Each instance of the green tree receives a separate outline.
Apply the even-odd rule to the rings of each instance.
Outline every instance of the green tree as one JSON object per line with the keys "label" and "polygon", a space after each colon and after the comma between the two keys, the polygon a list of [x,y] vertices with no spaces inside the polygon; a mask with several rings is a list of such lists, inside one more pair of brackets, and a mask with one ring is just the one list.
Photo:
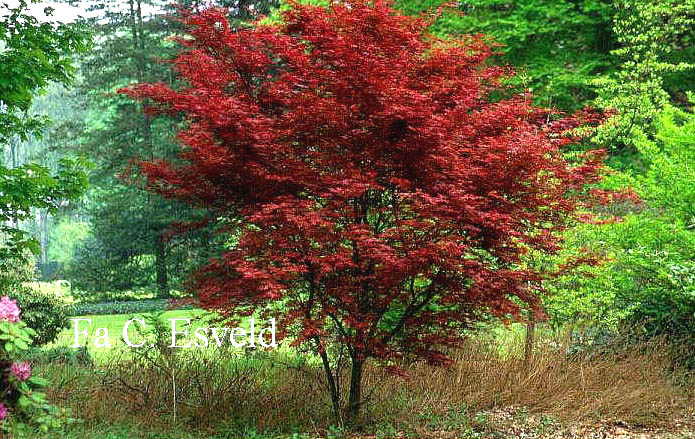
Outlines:
{"label": "green tree", "polygon": [[[693,21],[693,4],[673,5],[675,9],[664,9],[660,6],[641,4],[640,14],[664,25],[644,38],[630,26],[622,53],[635,53],[619,73],[605,85],[616,93],[609,102],[623,110],[608,123],[601,135],[619,135],[619,145],[632,148],[640,166],[627,169],[611,178],[615,185],[632,185],[639,193],[644,204],[620,222],[601,227],[586,226],[573,230],[568,236],[570,248],[591,247],[604,262],[580,274],[572,273],[553,283],[550,288],[553,293],[546,303],[553,322],[559,325],[570,322],[613,330],[627,324],[644,336],[666,334],[672,337],[695,337],[695,264],[693,256],[695,241],[695,116],[690,108],[681,109],[670,103],[675,97],[668,89],[668,77],[693,68],[689,62],[673,64],[667,60],[669,51],[660,49],[662,45],[673,46],[691,32],[683,23]],[[692,353],[686,353],[688,361],[692,361]],[[647,85],[639,85],[640,77]],[[682,90],[692,84],[680,85]]]}
{"label": "green tree", "polygon": [[[54,174],[60,170],[61,161],[67,158],[79,159],[72,154],[66,154],[66,147],[77,143],[81,137],[84,130],[84,109],[76,104],[73,91],[58,83],[47,86],[45,90],[35,98],[27,117],[48,118],[51,122],[24,140],[17,140],[11,144],[12,148],[5,152],[4,160],[14,167],[29,163],[35,163],[47,168]],[[84,221],[80,217],[80,210],[83,205],[83,199],[61,204],[60,212],[54,212],[41,208],[32,208],[32,215],[18,223],[23,230],[36,237],[40,245],[40,252],[37,256],[37,266],[44,281],[61,276],[60,265],[53,256],[61,250],[57,247],[63,243],[52,238],[60,239],[64,236],[57,235],[55,230],[59,222],[74,221]],[[62,266],[67,261],[61,260]]]}
{"label": "green tree", "polygon": [[[88,156],[95,166],[90,178],[93,188],[89,193],[89,205],[85,212],[91,222],[91,236],[76,251],[76,262],[70,276],[79,288],[91,290],[122,290],[155,286],[160,296],[167,296],[172,288],[180,288],[186,279],[186,274],[209,254],[210,233],[205,228],[169,238],[171,223],[197,222],[204,219],[201,212],[142,190],[142,184],[135,184],[126,177],[134,157],[172,157],[177,148],[175,138],[176,124],[162,119],[150,118],[142,108],[148,103],[135,103],[114,92],[129,83],[162,82],[174,85],[175,80],[166,60],[174,57],[176,45],[166,37],[180,28],[178,21],[166,18],[166,2],[135,0],[94,2],[102,13],[89,23],[98,34],[98,48],[82,60],[82,80],[79,86],[79,93],[90,110],[80,151]],[[268,12],[275,0],[249,1],[220,2],[228,7],[237,24],[258,14]],[[157,12],[148,15],[145,11],[146,6]],[[183,2],[193,8],[197,2]]]}
{"label": "green tree", "polygon": [[595,103],[599,107],[616,110],[616,115],[607,122],[597,135],[595,142],[610,148],[614,153],[632,155],[637,152],[638,144],[650,141],[654,133],[653,123],[664,106],[672,102],[687,105],[686,93],[695,89],[693,70],[695,66],[695,0],[615,0],[616,10],[613,31],[619,44],[611,53],[619,65],[616,70],[593,81],[597,87],[599,96]]}
{"label": "green tree", "polygon": [[[521,71],[518,81],[520,85],[531,89],[538,104],[568,110],[583,107],[595,97],[595,93],[589,81],[595,76],[614,68],[610,53],[616,43],[611,30],[613,9],[611,0],[466,0],[458,3],[458,13],[447,12],[438,21],[434,28],[441,34],[450,35],[484,33],[503,45],[499,50],[504,54],[497,62],[512,65]],[[432,9],[445,2],[442,0],[397,0],[397,7],[411,13]]]}
{"label": "green tree", "polygon": [[[687,336],[691,341],[695,335],[695,262],[693,255],[695,244],[695,128],[695,114],[667,105],[657,115],[652,124],[654,135],[652,140],[640,140],[638,147],[647,170],[631,178],[632,184],[639,192],[645,204],[640,212],[627,215],[623,221],[601,227],[584,226],[569,233],[570,249],[589,245],[605,262],[582,272],[568,274],[550,286],[552,293],[546,303],[552,322],[557,325],[569,323],[614,330],[625,325],[641,336],[667,335],[679,340]],[[692,352],[684,352],[686,358],[692,363]]]}
{"label": "green tree", "polygon": [[14,9],[4,4],[0,10],[0,111],[0,146],[9,148],[12,162],[9,167],[0,164],[0,257],[0,285],[5,286],[15,281],[15,267],[26,263],[28,251],[37,251],[37,241],[19,227],[19,221],[27,219],[35,208],[54,210],[60,206],[61,200],[77,197],[85,187],[85,176],[78,168],[76,163],[66,160],[61,161],[59,169],[55,174],[46,168],[34,163],[28,163],[18,166],[16,159],[16,142],[38,132],[46,123],[45,119],[27,114],[36,94],[52,82],[70,82],[73,74],[71,55],[86,48],[88,41],[87,34],[79,27],[40,21],[26,13],[27,3],[22,0]]}
{"label": "green tree", "polygon": [[[28,4],[26,0],[19,0],[18,5],[12,9],[5,3],[0,8],[0,83],[0,144],[6,145],[16,136],[24,138],[41,127],[46,120],[34,117],[26,117],[26,113],[30,108],[36,94],[52,82],[68,83],[73,77],[75,70],[72,63],[72,55],[85,49],[89,40],[84,29],[79,26],[48,22],[40,22],[33,16],[27,13]],[[51,8],[46,8],[45,13],[51,15]]]}
{"label": "green tree", "polygon": [[[91,7],[101,11],[98,17],[86,21],[98,35],[96,49],[81,61],[82,80],[76,92],[82,95],[84,104],[89,108],[84,134],[79,146],[79,152],[87,155],[95,167],[90,176],[93,188],[88,195],[89,202],[85,212],[91,223],[91,240],[77,249],[77,256],[83,266],[70,271],[77,284],[83,288],[124,289],[142,287],[156,283],[160,296],[168,296],[170,288],[168,262],[170,250],[164,236],[173,217],[173,205],[128,184],[123,178],[133,157],[142,154],[164,154],[171,143],[171,130],[165,125],[155,123],[144,111],[142,105],[130,102],[114,93],[118,88],[133,82],[154,81],[167,81],[170,75],[165,64],[157,61],[167,58],[172,43],[160,41],[171,25],[161,10],[165,3],[137,0],[94,2]],[[147,6],[161,12],[148,16],[144,11]],[[100,260],[96,260],[90,250],[102,252]],[[110,275],[104,276],[103,269],[108,269]],[[98,284],[87,279],[100,279]],[[102,264],[106,259],[110,264]]]}

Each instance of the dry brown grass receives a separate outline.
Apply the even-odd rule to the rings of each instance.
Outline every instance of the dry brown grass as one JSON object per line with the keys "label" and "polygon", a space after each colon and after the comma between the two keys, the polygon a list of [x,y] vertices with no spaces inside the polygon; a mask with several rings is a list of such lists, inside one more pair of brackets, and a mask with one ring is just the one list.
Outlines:
{"label": "dry brown grass", "polygon": [[594,355],[580,355],[568,356],[563,342],[539,343],[529,368],[525,370],[521,346],[512,346],[505,354],[500,354],[499,346],[488,341],[472,340],[454,353],[456,364],[447,370],[423,366],[411,368],[411,378],[406,382],[390,380],[379,386],[377,400],[392,399],[395,394],[407,401],[400,411],[404,414],[447,410],[451,407],[472,406],[479,410],[499,407],[520,406],[537,413],[547,413],[566,421],[588,422],[602,420],[619,420],[640,425],[661,425],[670,421],[692,406],[692,389],[676,383],[686,381],[682,372],[673,370],[668,347],[658,342]]}
{"label": "dry brown grass", "polygon": [[213,429],[221,423],[237,424],[238,427],[251,426],[260,431],[274,430],[283,427],[312,425],[312,419],[317,416],[324,425],[330,414],[318,369],[289,367],[275,357],[272,361],[249,357],[240,357],[223,352],[218,356],[191,350],[174,357],[149,359],[137,358],[126,355],[110,359],[109,363],[98,365],[95,369],[78,367],[62,368],[44,366],[44,372],[54,384],[49,390],[49,396],[60,405],[69,407],[73,415],[89,424],[110,424],[125,423],[163,431],[183,425],[198,429]]}
{"label": "dry brown grass", "polygon": [[[657,343],[590,356],[566,356],[564,344],[554,341],[539,342],[529,369],[525,370],[520,342],[502,348],[488,339],[476,337],[454,352],[456,364],[447,369],[418,365],[411,366],[409,379],[385,376],[380,369],[371,366],[366,373],[365,390],[374,389],[366,411],[371,424],[384,423],[416,429],[424,416],[444,416],[454,410],[462,416],[478,411],[510,406],[525,407],[530,413],[546,413],[565,421],[589,422],[614,419],[642,425],[662,425],[679,415],[693,400],[689,387],[677,385],[674,380],[683,377],[672,370],[668,347]],[[186,356],[161,362],[143,362],[125,358],[102,367],[96,372],[89,369],[53,370],[53,398],[61,404],[71,407],[74,415],[89,422],[125,422],[164,430],[179,425],[215,429],[222,423],[240,427],[251,426],[259,431],[321,431],[332,423],[329,402],[320,369],[308,366],[292,367],[272,356],[264,360],[239,358]]]}

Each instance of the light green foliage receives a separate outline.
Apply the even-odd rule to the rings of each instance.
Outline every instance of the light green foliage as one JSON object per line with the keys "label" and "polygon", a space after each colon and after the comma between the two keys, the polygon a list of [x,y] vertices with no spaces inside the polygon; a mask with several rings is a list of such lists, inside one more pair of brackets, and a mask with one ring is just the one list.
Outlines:
{"label": "light green foliage", "polygon": [[68,217],[63,219],[51,230],[50,241],[53,244],[49,248],[48,254],[49,260],[65,265],[69,264],[73,260],[77,247],[89,237],[90,233],[89,223],[81,221],[76,221]]}
{"label": "light green foliage", "polygon": [[[660,111],[671,99],[671,93],[682,97],[682,92],[695,89],[693,47],[695,41],[695,0],[616,0],[616,14],[614,22],[614,31],[618,45],[611,55],[622,63],[616,71],[592,81],[600,92],[595,104],[601,108],[614,109],[618,113],[600,130],[594,142],[616,151],[634,150],[638,143],[646,141],[653,132],[652,124]],[[666,88],[669,78],[681,78],[674,91]]]}
{"label": "light green foliage", "polygon": [[642,197],[654,207],[664,209],[667,214],[684,223],[689,230],[695,227],[695,115],[676,108],[669,105],[657,116],[654,124],[656,132],[653,140],[641,139],[637,144],[638,149],[645,159],[649,166],[646,176],[642,179],[641,192]]}
{"label": "light green foliage", "polygon": [[[0,6],[0,102],[0,144],[6,144],[14,134],[24,138],[42,126],[45,121],[40,118],[32,117],[26,118],[24,114],[29,110],[36,93],[52,82],[67,83],[72,79],[74,72],[70,55],[79,51],[86,50],[88,41],[86,32],[78,26],[47,22],[40,22],[33,16],[27,12],[28,1],[20,0],[15,8],[11,8],[6,4]],[[51,8],[45,8],[49,13]]]}
{"label": "light green foliage", "polygon": [[[21,280],[29,279],[33,277],[36,268],[34,260],[31,256],[31,252],[26,251],[16,256],[9,255],[5,258],[0,258],[0,287],[7,288],[11,288],[20,285]],[[6,238],[4,242],[9,242]]]}
{"label": "light green foliage", "polygon": [[26,263],[28,251],[37,253],[39,249],[37,240],[32,237],[15,225],[17,221],[21,221],[30,217],[34,208],[45,209],[56,211],[60,206],[62,200],[78,197],[83,191],[87,183],[86,175],[80,169],[78,163],[64,159],[62,168],[56,175],[52,175],[49,169],[35,164],[30,164],[11,169],[0,166],[0,237],[3,241],[0,245],[0,265],[0,286],[6,287],[18,281],[15,276],[14,266]]}
{"label": "light green foliage", "polygon": [[[51,82],[67,83],[73,76],[70,54],[87,48],[87,36],[82,29],[74,26],[48,22],[40,22],[27,12],[28,3],[24,0],[20,0],[15,8],[4,4],[0,8],[0,147],[4,148],[7,143],[12,148],[17,138],[26,140],[30,134],[38,135],[45,122],[45,118],[26,115],[35,96]],[[14,149],[12,168],[0,165],[0,252],[0,286],[5,288],[17,282],[15,266],[26,264],[28,251],[38,252],[38,242],[18,227],[18,222],[30,217],[33,209],[47,209],[55,211],[64,199],[79,196],[86,184],[86,178],[75,161],[62,160],[57,174],[35,163],[16,166]]]}
{"label": "light green foliage", "polygon": [[599,131],[593,142],[610,150],[613,155],[609,163],[625,171],[609,178],[604,186],[611,188],[633,186],[646,204],[619,222],[602,226],[585,225],[569,233],[567,246],[571,253],[584,246],[604,260],[602,264],[569,274],[551,284],[552,295],[546,303],[554,324],[574,323],[613,329],[625,324],[649,336],[665,333],[672,336],[692,336],[695,322],[695,299],[693,249],[695,245],[694,221],[695,181],[695,120],[693,114],[677,108],[672,103],[684,105],[687,92],[695,87],[693,40],[695,36],[695,0],[615,0],[616,9],[613,29],[617,44],[611,55],[620,64],[617,70],[593,81],[599,91],[598,105],[618,112]]}
{"label": "light green foliage", "polygon": [[[554,1],[544,0],[469,0],[457,3],[460,14],[445,12],[435,25],[434,30],[441,35],[483,33],[505,46],[500,49],[505,55],[499,60],[503,65],[508,63],[519,69],[520,73],[517,79],[521,85],[531,89],[540,105],[557,107],[563,109],[575,109],[585,106],[595,95],[588,81],[595,75],[613,68],[609,53],[613,44],[611,29],[612,6],[609,0]],[[410,13],[433,9],[444,2],[440,0],[398,0],[395,6]]]}
{"label": "light green foliage", "polygon": [[656,324],[655,319],[664,320],[679,307],[695,303],[695,298],[684,285],[685,280],[680,274],[692,269],[692,250],[695,246],[695,235],[684,228],[682,223],[667,218],[657,217],[647,212],[624,217],[623,221],[601,226],[585,225],[577,228],[569,234],[567,248],[575,249],[587,246],[603,260],[601,264],[570,273],[552,282],[549,286],[550,294],[546,300],[546,308],[554,326],[569,324],[593,326],[615,329],[621,324],[630,322],[641,323],[647,318]]}
{"label": "light green foliage", "polygon": [[56,280],[58,281],[46,282],[27,282],[23,283],[23,286],[30,288],[40,293],[58,297],[64,302],[69,304],[74,303],[74,299],[71,295],[71,286],[69,282],[64,280]]}
{"label": "light green foliage", "polygon": [[603,264],[566,276],[551,285],[553,294],[547,301],[547,307],[554,323],[558,325],[569,322],[615,328],[621,324],[637,325],[643,335],[666,334],[679,337],[695,335],[695,262],[693,255],[695,238],[695,115],[665,104],[665,109],[656,114],[653,124],[654,133],[651,139],[644,137],[634,142],[647,168],[645,172],[632,177],[622,174],[620,181],[631,181],[646,204],[642,213],[629,215],[623,221],[599,227],[586,225],[576,229],[568,237],[568,248],[587,246],[605,260]]}

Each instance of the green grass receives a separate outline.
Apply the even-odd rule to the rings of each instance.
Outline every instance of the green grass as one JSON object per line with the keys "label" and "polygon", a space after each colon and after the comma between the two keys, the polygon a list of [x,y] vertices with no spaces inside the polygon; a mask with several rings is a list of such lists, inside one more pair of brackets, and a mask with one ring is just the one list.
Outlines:
{"label": "green grass", "polygon": [[[128,314],[90,315],[71,318],[69,327],[60,333],[56,341],[46,348],[61,346],[75,347],[75,323],[72,319],[91,319],[91,326],[85,320],[79,323],[79,330],[88,329],[88,338],[79,335],[79,346],[87,346],[91,354],[97,357],[102,357],[110,352],[116,352],[128,348],[122,337],[122,331],[127,321],[134,318],[141,318],[151,313],[143,314]],[[201,317],[210,314],[200,310],[175,310],[162,312],[162,319],[180,318],[191,318],[193,328],[197,327],[202,324]],[[96,338],[97,328],[105,328],[108,333],[108,339],[111,347],[96,347]],[[137,323],[133,323],[128,328],[129,338],[134,343],[138,343],[138,337],[136,329]],[[184,326],[182,321],[179,327]]]}
{"label": "green grass", "polygon": [[[132,314],[116,314],[88,315],[70,318],[69,327],[60,333],[56,341],[44,347],[46,349],[61,347],[75,348],[75,325],[79,323],[79,331],[88,330],[87,337],[80,333],[78,339],[78,347],[86,346],[92,358],[104,360],[116,354],[121,354],[130,350],[123,338],[123,329],[127,322],[131,319],[157,315],[159,313],[134,313]],[[187,309],[185,310],[175,310],[162,312],[160,318],[163,322],[164,337],[168,346],[171,341],[172,331],[172,324],[168,319],[191,319],[190,327],[184,322],[177,322],[177,330],[182,331],[188,329],[188,336],[177,335],[177,345],[182,345],[196,341],[193,332],[196,328],[218,326],[210,322],[210,318],[214,318],[214,313],[198,309]],[[142,334],[138,334],[139,322],[134,322],[128,326],[128,336],[131,343],[138,344],[142,343]],[[208,334],[209,350],[217,349],[213,336]],[[266,322],[256,319],[256,331],[266,327]],[[277,350],[284,352],[290,349],[285,343],[281,343]],[[242,320],[240,327],[249,330],[248,320]],[[153,330],[153,325],[146,319],[146,330]],[[236,349],[230,345],[227,337],[223,343],[227,348]],[[91,319],[91,324],[83,320],[76,324],[75,319]],[[108,335],[108,343],[110,347],[106,347],[104,334]],[[204,349],[192,345],[191,349]],[[105,333],[102,329],[98,334],[98,328],[105,328]],[[240,341],[246,337],[236,338]],[[146,345],[142,348],[154,347]]]}

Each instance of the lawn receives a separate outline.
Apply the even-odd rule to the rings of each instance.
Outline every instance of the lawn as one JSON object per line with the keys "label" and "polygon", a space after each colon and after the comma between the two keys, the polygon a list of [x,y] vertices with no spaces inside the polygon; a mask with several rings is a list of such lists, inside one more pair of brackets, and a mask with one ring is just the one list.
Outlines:
{"label": "lawn", "polygon": [[[74,319],[80,319],[79,326],[80,331],[87,330],[88,338],[82,335],[78,337],[79,346],[87,346],[93,356],[99,357],[111,351],[116,352],[128,347],[123,339],[123,328],[130,319],[141,319],[149,315],[153,316],[157,313],[137,313],[131,314],[91,315],[71,317],[70,326],[60,333],[56,341],[46,348],[62,346],[75,347],[75,336],[76,328]],[[202,317],[210,314],[202,310],[173,310],[162,312],[161,317],[165,322],[169,319],[191,319],[191,328],[199,327],[202,323]],[[135,322],[128,327],[128,335],[131,342],[138,343],[137,322]],[[106,332],[99,333],[108,335],[108,344],[112,347],[97,347],[97,341],[104,345],[105,339],[96,340],[98,328],[105,328]],[[183,329],[185,322],[179,322],[179,328]],[[91,319],[90,323],[83,319]]]}
{"label": "lawn", "polygon": [[[152,336],[155,324],[151,318],[159,315],[163,340],[168,347],[171,343],[173,334],[172,319],[182,319],[175,322],[177,331],[176,342],[178,347],[190,344],[191,349],[207,350],[222,346],[233,350],[242,348],[231,346],[229,333],[220,325],[214,323],[214,314],[200,309],[185,309],[160,312],[121,314],[88,315],[71,317],[68,328],[61,332],[55,342],[45,346],[44,350],[59,347],[69,347],[74,348],[86,346],[91,356],[97,359],[105,359],[116,354],[126,353],[130,350],[123,337],[123,330],[129,320],[138,319],[129,324],[127,329],[129,341],[134,344],[144,344],[145,349],[154,347]],[[208,347],[202,346],[194,331],[198,328],[212,328],[220,326],[216,338],[211,329],[206,334]],[[256,319],[254,340],[258,339],[259,331],[268,326],[268,322]],[[236,335],[235,341],[248,345],[249,335]],[[249,320],[242,320],[239,327],[248,333],[250,326]],[[143,331],[139,330],[142,320],[145,324],[145,333],[149,334],[150,340],[145,344]],[[277,350],[284,352],[289,348],[281,343]],[[184,319],[190,319],[190,325]]]}

